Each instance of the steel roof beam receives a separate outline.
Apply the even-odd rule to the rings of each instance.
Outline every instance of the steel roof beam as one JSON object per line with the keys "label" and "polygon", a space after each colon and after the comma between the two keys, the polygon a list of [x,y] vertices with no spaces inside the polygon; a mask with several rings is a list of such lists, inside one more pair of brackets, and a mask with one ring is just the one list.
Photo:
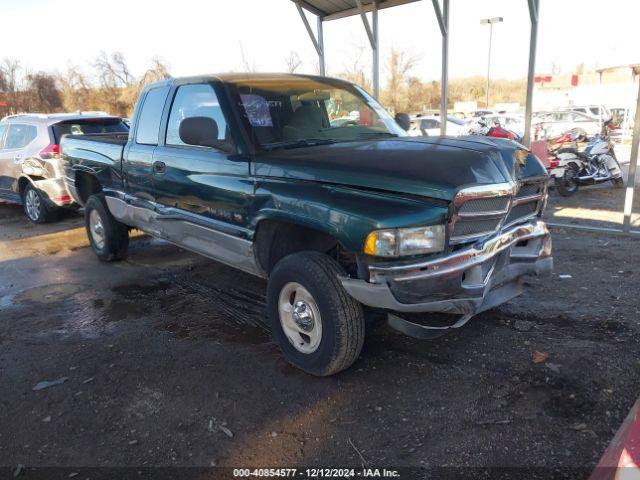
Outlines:
{"label": "steel roof beam", "polygon": [[539,0],[528,0],[531,23],[530,43],[526,98],[525,117],[525,129],[524,133],[523,144],[530,148],[531,136],[532,110],[533,91],[534,89],[535,62],[537,42],[538,21],[539,11]]}

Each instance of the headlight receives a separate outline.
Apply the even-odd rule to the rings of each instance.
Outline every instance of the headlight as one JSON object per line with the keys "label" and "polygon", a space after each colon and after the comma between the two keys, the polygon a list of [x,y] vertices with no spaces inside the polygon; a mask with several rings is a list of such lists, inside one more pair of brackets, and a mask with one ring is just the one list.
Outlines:
{"label": "headlight", "polygon": [[364,253],[369,255],[391,257],[405,256],[429,253],[439,252],[444,250],[445,238],[445,230],[443,225],[436,225],[425,227],[381,230],[375,231],[369,234],[365,242]]}

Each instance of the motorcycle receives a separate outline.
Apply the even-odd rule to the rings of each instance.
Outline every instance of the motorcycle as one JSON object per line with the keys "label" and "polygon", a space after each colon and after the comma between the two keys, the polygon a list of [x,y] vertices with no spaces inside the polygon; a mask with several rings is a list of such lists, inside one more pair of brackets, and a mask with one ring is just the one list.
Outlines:
{"label": "motorcycle", "polygon": [[582,134],[576,131],[565,135],[555,142],[559,147],[550,158],[548,172],[553,179],[558,193],[562,196],[571,196],[578,191],[579,186],[592,185],[607,182],[612,182],[615,188],[622,188],[624,183],[620,166],[616,157],[613,145],[609,138],[609,129],[610,119],[603,124],[601,133],[593,137],[581,152],[576,146],[567,148],[562,146],[568,140],[572,140],[576,145]]}
{"label": "motorcycle", "polygon": [[519,135],[507,129],[496,123],[496,124],[490,127],[484,119],[479,119],[481,120],[476,121],[474,126],[472,126],[469,132],[470,135],[474,135],[485,136],[495,138],[507,138],[518,142],[522,141]]}

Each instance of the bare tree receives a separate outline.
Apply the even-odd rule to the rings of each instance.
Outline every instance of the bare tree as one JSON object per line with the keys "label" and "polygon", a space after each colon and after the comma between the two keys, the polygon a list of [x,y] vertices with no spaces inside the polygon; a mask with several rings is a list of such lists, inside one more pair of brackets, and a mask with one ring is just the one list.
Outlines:
{"label": "bare tree", "polygon": [[142,76],[139,83],[142,85],[147,85],[147,84],[166,79],[171,77],[168,65],[162,61],[159,57],[153,57],[151,65],[145,72]]}
{"label": "bare tree", "polygon": [[116,52],[109,57],[105,51],[101,51],[94,61],[94,66],[97,72],[99,81],[104,88],[114,88],[131,86],[135,81],[129,70],[122,53]]}
{"label": "bare tree", "polygon": [[130,72],[123,55],[117,51],[110,56],[106,52],[101,51],[94,61],[94,65],[100,86],[99,95],[101,99],[100,103],[104,105],[109,112],[120,115],[125,115],[129,112],[131,100],[123,97],[124,90],[136,85],[135,79]]}
{"label": "bare tree", "polygon": [[286,58],[285,56],[285,61],[287,72],[291,73],[295,73],[302,64],[302,60],[297,52],[292,50]]}
{"label": "bare tree", "polygon": [[6,110],[8,114],[16,113],[25,109],[24,104],[24,96],[20,91],[20,81],[22,71],[19,60],[11,58],[4,58],[0,64],[0,90],[3,94],[3,100],[7,105]]}
{"label": "bare tree", "polygon": [[0,73],[2,76],[3,82],[0,86],[1,91],[12,93],[18,91],[19,81],[19,76],[21,69],[19,60],[11,58],[4,58],[0,65]]}
{"label": "bare tree", "polygon": [[86,75],[76,66],[70,66],[65,74],[58,75],[58,82],[60,86],[63,103],[66,111],[78,111],[94,109],[99,109],[99,107],[91,104],[95,97],[93,89]]}
{"label": "bare tree", "polygon": [[360,86],[370,91],[372,84],[365,72],[365,67],[366,65],[363,59],[364,54],[367,49],[363,44],[353,41],[349,49],[350,54],[345,63],[341,72],[337,74],[338,77]]}
{"label": "bare tree", "polygon": [[49,112],[53,112],[61,110],[63,105],[61,93],[54,76],[44,72],[30,73],[26,77],[25,91],[26,99],[26,106],[25,110],[30,111]]}
{"label": "bare tree", "polygon": [[239,43],[242,61],[243,63],[243,70],[246,72],[256,72],[257,70],[255,63],[252,62],[250,63],[245,54],[242,42],[240,41]]}
{"label": "bare tree", "polygon": [[389,74],[387,87],[382,96],[383,102],[385,105],[392,108],[394,112],[407,111],[411,109],[407,94],[407,85],[409,74],[418,62],[418,57],[409,53],[392,48],[389,56],[387,69]]}

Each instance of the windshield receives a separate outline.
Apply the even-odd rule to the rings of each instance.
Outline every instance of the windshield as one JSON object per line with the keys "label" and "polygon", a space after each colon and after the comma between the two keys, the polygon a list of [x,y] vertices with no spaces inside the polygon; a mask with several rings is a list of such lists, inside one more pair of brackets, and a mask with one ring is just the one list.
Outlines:
{"label": "windshield", "polygon": [[371,139],[381,137],[405,136],[406,132],[400,128],[387,111],[364,91],[357,87],[328,79],[311,79],[299,77],[281,79],[253,79],[232,83],[244,122],[254,142],[263,149],[292,148],[321,144]]}

